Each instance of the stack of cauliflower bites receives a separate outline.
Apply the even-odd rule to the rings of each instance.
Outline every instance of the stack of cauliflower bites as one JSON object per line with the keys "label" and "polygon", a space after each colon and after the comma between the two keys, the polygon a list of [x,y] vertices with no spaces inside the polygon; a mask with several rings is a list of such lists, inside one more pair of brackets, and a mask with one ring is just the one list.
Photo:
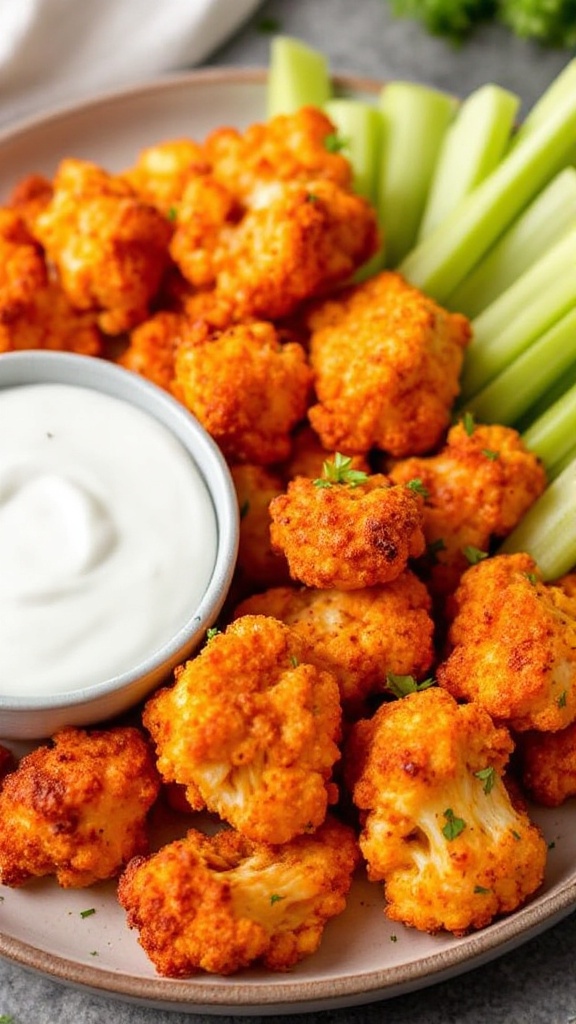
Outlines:
{"label": "stack of cauliflower bites", "polygon": [[[5,885],[21,885],[30,875],[52,873],[63,886],[119,876],[118,897],[146,952],[160,974],[184,977],[200,970],[228,974],[255,964],[284,971],[317,949],[328,920],[343,911],[356,868],[363,862],[372,881],[381,884],[387,917],[422,930],[463,934],[519,907],[541,886],[547,843],[529,816],[523,794],[551,806],[576,793],[575,576],[545,585],[530,556],[493,553],[547,485],[543,468],[512,428],[452,418],[471,324],[461,315],[441,307],[392,270],[356,275],[380,246],[375,210],[352,190],[352,170],[326,114],[306,108],[241,131],[223,127],[201,142],[179,139],[150,146],[131,168],[117,175],[81,160],[65,159],[51,182],[33,175],[19,184],[0,218],[0,351],[36,347],[71,349],[112,358],[172,393],[200,420],[226,456],[236,486],[241,519],[239,557],[228,604],[200,651],[145,703],[137,728],[65,731],[7,773],[0,798],[0,815],[11,824],[0,840],[0,875]],[[185,812],[180,837],[151,851],[149,810],[161,792]],[[114,818],[115,843],[107,846],[106,809],[119,795],[126,812]],[[91,822],[101,830],[106,857],[86,851]]]}

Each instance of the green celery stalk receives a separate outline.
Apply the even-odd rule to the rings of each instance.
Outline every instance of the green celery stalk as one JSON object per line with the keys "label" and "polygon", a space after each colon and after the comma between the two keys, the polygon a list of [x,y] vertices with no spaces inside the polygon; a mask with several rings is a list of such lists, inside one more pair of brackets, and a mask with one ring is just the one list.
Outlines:
{"label": "green celery stalk", "polygon": [[443,140],[427,199],[418,234],[419,241],[444,220],[448,213],[494,169],[503,157],[509,143],[520,104],[519,96],[494,84],[489,83],[475,90],[461,104]]}
{"label": "green celery stalk", "polygon": [[530,427],[576,383],[576,361],[560,379],[556,381],[549,387],[543,390],[536,400],[534,404],[529,407],[523,415],[515,424],[515,428],[521,432],[527,431]]}
{"label": "green celery stalk", "polygon": [[567,231],[571,223],[576,222],[576,169],[571,166],[561,171],[542,191],[508,229],[464,279],[448,298],[447,303],[450,309],[459,311],[471,318],[475,318],[500,295]]}
{"label": "green celery stalk", "polygon": [[376,107],[367,102],[350,98],[334,98],[325,103],[325,110],[335,127],[342,145],[341,153],[350,160],[353,171],[353,185],[356,192],[373,203],[376,201],[377,165],[382,142],[382,114]]}
{"label": "green celery stalk", "polygon": [[466,353],[461,381],[461,397],[464,401],[475,395],[576,303],[576,227],[550,249],[472,322],[472,340]]}
{"label": "green celery stalk", "polygon": [[444,136],[456,108],[456,100],[441,91],[414,82],[392,81],[382,89],[379,98],[379,106],[383,116],[383,140],[378,172],[377,205],[379,221],[383,231],[386,264],[394,268],[414,244],[433,172]]}
{"label": "green celery stalk", "polygon": [[464,403],[466,410],[473,412],[477,421],[491,423],[497,422],[512,426],[531,407],[541,393],[566,373],[576,359],[576,308],[572,308],[568,313],[533,343],[482,390]]}
{"label": "green celery stalk", "polygon": [[566,98],[573,94],[576,89],[576,60],[571,60],[562,69],[534,104],[522,122],[513,140],[512,145],[517,145],[523,141],[527,135],[544,123],[553,112],[556,106]]}
{"label": "green celery stalk", "polygon": [[522,439],[526,446],[540,458],[548,473],[571,453],[576,445],[576,384],[573,384],[530,425],[522,434]]}
{"label": "green celery stalk", "polygon": [[514,145],[493,172],[459,203],[440,225],[408,253],[399,266],[399,270],[411,283],[425,291],[440,302],[444,302],[520,212],[571,159],[576,135],[576,91],[563,95],[560,101],[549,105],[548,116]]}
{"label": "green celery stalk", "polygon": [[327,59],[323,54],[296,38],[278,35],[273,38],[271,46],[266,97],[268,118],[283,114],[292,114],[305,105],[323,107],[332,96],[332,88]]}
{"label": "green celery stalk", "polygon": [[576,461],[571,461],[547,487],[543,493],[530,508],[518,525],[508,536],[499,549],[499,553],[527,552],[533,557],[546,581],[554,580],[571,570],[576,563]]}

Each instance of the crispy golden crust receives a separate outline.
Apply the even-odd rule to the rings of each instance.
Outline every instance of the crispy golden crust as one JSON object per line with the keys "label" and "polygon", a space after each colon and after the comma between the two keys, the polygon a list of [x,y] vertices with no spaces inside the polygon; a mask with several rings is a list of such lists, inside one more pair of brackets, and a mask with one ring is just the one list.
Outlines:
{"label": "crispy golden crust", "polygon": [[548,732],[528,731],[519,736],[519,755],[521,779],[524,790],[537,802],[548,807],[557,807],[576,794],[576,721],[563,729],[552,733]]}
{"label": "crispy golden crust", "polygon": [[438,454],[427,457],[413,457],[393,464],[389,469],[390,478],[397,483],[419,479],[426,491],[423,528],[428,548],[433,547],[436,551],[435,558],[422,567],[427,581],[436,595],[443,597],[454,591],[462,574],[470,564],[464,550],[469,547],[488,553],[494,540],[505,537],[515,526],[546,486],[546,474],[537,457],[526,449],[518,432],[511,428],[498,425],[476,425],[469,434],[461,421],[449,431],[445,445]]}
{"label": "crispy golden crust", "polygon": [[298,343],[282,343],[274,326],[266,321],[233,326],[222,333],[212,332],[202,323],[191,329],[177,348],[175,363],[175,390],[184,403],[197,417],[221,448],[226,458],[232,462],[249,462],[257,464],[270,464],[286,458],[291,448],[291,432],[297,422],[303,418],[308,404],[312,374],[304,351]]}
{"label": "crispy golden crust", "polygon": [[348,452],[366,452],[375,447],[397,457],[428,452],[439,443],[449,422],[450,409],[459,389],[458,381],[465,347],[470,338],[470,325],[463,316],[448,312],[393,272],[386,271],[346,291],[341,298],[329,298],[310,315],[310,359],[315,372],[315,385],[319,403],[309,410],[310,420],[326,448]]}
{"label": "crispy golden crust", "polygon": [[385,691],[387,673],[411,675],[420,680],[428,673],[434,658],[433,638],[434,626],[430,613],[431,603],[426,587],[408,570],[389,583],[355,591],[317,590],[308,588],[278,587],[247,599],[236,608],[235,615],[266,614],[283,621],[301,635],[310,646],[317,664],[331,671],[338,681],[344,711],[348,717],[356,717],[365,710],[364,705],[367,695]]}
{"label": "crispy golden crust", "polygon": [[35,220],[34,232],[57,271],[63,288],[72,304],[78,309],[97,312],[99,327],[107,334],[115,335],[130,329],[147,317],[150,304],[158,290],[168,259],[168,244],[172,231],[170,223],[157,210],[141,201],[127,183],[86,161],[68,159],[61,162],[54,180],[53,197]]}
{"label": "crispy golden crust", "polygon": [[210,837],[194,830],[150,857],[132,860],[119,882],[118,897],[127,914],[129,925],[139,930],[139,941],[161,975],[185,977],[201,970],[229,975],[257,961],[272,970],[286,970],[318,948],[327,921],[343,911],[359,855],[353,830],[329,818],[312,836],[299,837],[281,847],[252,841],[229,829]]}
{"label": "crispy golden crust", "polygon": [[287,492],[274,499],[270,505],[272,547],[286,556],[292,578],[318,589],[332,588],[350,590],[386,583],[397,577],[406,568],[408,559],[422,554],[424,547],[421,500],[418,494],[403,485],[395,486],[383,474],[374,474],[356,486],[341,484],[323,487],[304,477],[297,477],[288,485]]}
{"label": "crispy golden crust", "polygon": [[15,771],[6,776],[0,794],[0,880],[7,886],[20,886],[33,876],[55,875],[62,887],[84,887],[118,874],[134,855],[148,850],[147,815],[158,794],[160,784],[149,745],[140,731],[131,727],[89,731],[72,728],[64,729],[54,737],[53,746],[40,746],[23,758]]}
{"label": "crispy golden crust", "polygon": [[453,598],[454,614],[448,633],[448,657],[437,667],[438,682],[457,698],[477,701],[496,719],[506,723],[517,732],[532,729],[554,731],[564,728],[576,718],[576,619],[573,600],[560,587],[542,583],[535,562],[526,554],[493,556],[467,569]]}
{"label": "crispy golden crust", "polygon": [[160,311],[134,329],[130,334],[129,342],[119,361],[124,367],[145,377],[166,390],[170,391],[173,385],[175,356],[186,327],[186,319],[180,314],[168,311]]}
{"label": "crispy golden crust", "polygon": [[97,325],[95,313],[75,310],[59,284],[51,282],[44,287],[38,289],[16,316],[2,319],[0,314],[0,353],[31,349],[41,349],[72,352],[83,355],[100,356],[103,352],[103,337]]}
{"label": "crispy golden crust", "polygon": [[285,558],[273,551],[271,546],[269,505],[271,500],[283,492],[283,483],[279,475],[264,467],[251,464],[231,466],[231,472],[237,494],[240,513],[240,532],[235,584],[244,594],[260,587],[278,586],[289,582],[289,572]]}
{"label": "crispy golden crust", "polygon": [[181,138],[161,142],[141,150],[134,165],[122,173],[121,177],[128,182],[134,191],[144,202],[157,208],[164,216],[175,217],[176,205],[180,200],[187,183],[193,176],[207,174],[209,167],[201,145],[189,139]]}
{"label": "crispy golden crust", "polygon": [[459,934],[486,926],[496,915],[516,910],[542,883],[547,851],[546,841],[524,811],[513,806],[501,777],[513,745],[507,729],[496,727],[487,713],[476,704],[460,705],[447,693],[434,687],[381,706],[372,719],[353,725],[346,756],[349,785],[364,822],[359,841],[371,879],[384,881],[387,917],[430,933],[443,929]]}
{"label": "crispy golden crust", "polygon": [[182,668],[173,687],[161,690],[146,703],[142,719],[156,746],[159,770],[165,781],[186,784],[191,805],[199,807],[198,794],[208,808],[251,839],[281,844],[319,825],[337,794],[331,779],[333,765],[338,760],[341,717],[338,686],[332,674],[311,664],[305,642],[284,624],[265,616],[245,616],[211,639],[199,655]]}

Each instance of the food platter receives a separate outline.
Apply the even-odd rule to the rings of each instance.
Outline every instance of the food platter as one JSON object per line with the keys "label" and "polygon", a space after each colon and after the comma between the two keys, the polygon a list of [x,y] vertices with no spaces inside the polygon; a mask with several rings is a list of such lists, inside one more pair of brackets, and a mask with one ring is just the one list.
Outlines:
{"label": "food platter", "polygon": [[[229,978],[205,975],[179,980],[159,977],[129,930],[111,882],[84,890],[62,890],[49,880],[37,881],[18,890],[0,887],[0,956],[58,980],[96,992],[159,1008],[214,1014],[279,1014],[366,1003],[430,985],[494,959],[559,921],[576,907],[576,837],[574,803],[555,810],[534,810],[533,817],[542,826],[550,848],[546,878],[541,891],[523,909],[475,934],[459,938],[418,933],[387,921],[384,915],[382,888],[357,875],[346,912],[328,924],[320,950],[288,973],[276,974],[254,969]],[[131,165],[141,147],[167,139],[188,136],[200,141],[209,130],[227,123],[242,127],[265,117],[265,73],[257,71],[205,70],[118,92],[22,124],[0,134],[0,193],[4,197],[18,179],[31,172],[52,175],[63,156],[94,160],[113,172]],[[338,87],[358,95],[374,93],[379,83],[339,78]]]}

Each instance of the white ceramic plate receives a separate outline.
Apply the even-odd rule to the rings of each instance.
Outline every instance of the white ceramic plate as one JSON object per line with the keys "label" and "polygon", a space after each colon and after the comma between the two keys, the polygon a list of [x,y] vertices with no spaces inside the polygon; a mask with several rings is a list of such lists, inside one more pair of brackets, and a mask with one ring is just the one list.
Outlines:
{"label": "white ceramic plate", "polygon": [[[525,908],[477,933],[461,939],[421,934],[390,923],[384,916],[381,886],[368,883],[361,874],[355,883],[346,913],[329,923],[319,952],[285,975],[254,970],[229,978],[200,976],[185,980],[160,979],[138,944],[136,935],[128,930],[112,884],[79,891],[62,890],[46,879],[15,890],[0,887],[0,955],[65,982],[155,1007],[209,1014],[279,1014],[364,1003],[420,988],[478,966],[510,950],[565,917],[576,906],[576,815],[573,801],[557,811],[535,812],[551,846],[544,888]],[[187,135],[199,140],[212,128],[228,123],[243,127],[264,117],[264,73],[208,70],[107,96],[0,134],[0,203],[16,180],[33,171],[51,175],[63,155],[91,159],[114,171],[132,165],[140,147],[162,140]],[[375,89],[375,83],[339,79],[341,87],[366,94]]]}

